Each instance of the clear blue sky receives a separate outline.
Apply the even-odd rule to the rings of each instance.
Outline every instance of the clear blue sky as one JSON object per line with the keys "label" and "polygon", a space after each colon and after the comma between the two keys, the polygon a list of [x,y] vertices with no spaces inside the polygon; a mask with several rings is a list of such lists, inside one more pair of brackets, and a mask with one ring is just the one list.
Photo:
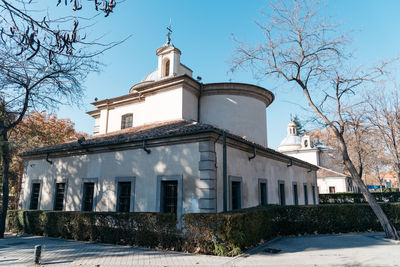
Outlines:
{"label": "clear blue sky", "polygon": [[[96,18],[97,23],[91,30],[105,34],[104,41],[119,40],[132,34],[131,38],[99,58],[105,65],[101,73],[90,74],[85,84],[86,92],[82,107],[73,107],[61,106],[57,112],[60,118],[71,118],[76,124],[76,130],[92,133],[94,122],[85,112],[94,109],[90,104],[96,96],[100,99],[109,98],[128,93],[130,87],[141,80],[144,76],[155,69],[157,64],[155,50],[165,42],[167,26],[171,17],[173,30],[172,43],[182,51],[181,61],[193,70],[194,77],[201,76],[205,83],[229,81],[251,83],[260,85],[272,91],[276,98],[267,110],[268,140],[270,148],[276,148],[286,134],[285,127],[290,118],[290,114],[297,114],[304,118],[310,115],[302,109],[307,107],[302,94],[284,84],[273,84],[255,80],[250,73],[237,73],[233,75],[229,73],[230,65],[229,61],[235,47],[231,35],[234,34],[237,38],[251,42],[261,40],[262,36],[254,21],[262,19],[261,12],[268,12],[268,1],[260,0],[245,1],[211,0],[194,1],[184,0],[156,1],[146,0],[127,0],[115,8],[115,13],[108,18],[100,17]],[[325,12],[335,21],[343,24],[343,28],[350,33],[353,38],[352,48],[356,51],[357,60],[354,64],[372,64],[378,60],[400,56],[400,35],[399,31],[400,21],[400,1],[394,0],[375,1],[369,0],[329,0]],[[84,2],[87,9],[91,8],[91,3]]]}

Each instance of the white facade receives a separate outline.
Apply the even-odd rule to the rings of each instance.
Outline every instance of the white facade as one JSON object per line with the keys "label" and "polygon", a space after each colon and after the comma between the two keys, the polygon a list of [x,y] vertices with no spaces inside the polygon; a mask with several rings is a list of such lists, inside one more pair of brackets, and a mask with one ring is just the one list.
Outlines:
{"label": "white facade", "polygon": [[286,151],[281,153],[294,157],[313,164],[319,166],[320,166],[320,157],[321,151],[317,148],[313,148],[309,149],[300,149],[292,151]]}
{"label": "white facade", "polygon": [[[121,121],[124,115],[132,114],[132,127],[147,125],[155,123],[177,120],[191,120],[212,125],[227,130],[231,133],[267,147],[266,109],[274,98],[273,94],[265,89],[254,85],[237,83],[222,83],[204,84],[192,79],[192,71],[180,63],[180,50],[172,46],[163,46],[156,51],[158,58],[158,67],[140,82],[132,87],[128,95],[97,101],[92,103],[97,109],[87,113],[95,119],[94,135],[106,134],[121,130]],[[169,71],[165,70],[170,63]]]}
{"label": "white facade", "polygon": [[254,85],[237,83],[223,83],[203,84],[191,78],[192,71],[180,63],[181,52],[170,44],[157,49],[158,67],[138,84],[132,87],[127,95],[93,102],[96,109],[88,113],[95,119],[95,136],[73,142],[39,149],[25,153],[25,167],[20,203],[20,209],[33,208],[47,210],[58,208],[70,211],[88,210],[97,211],[120,211],[121,204],[131,212],[163,212],[170,208],[179,216],[184,213],[205,212],[217,212],[266,204],[296,205],[301,204],[318,204],[316,172],[317,167],[304,161],[290,157],[267,148],[266,121],[266,108],[274,99],[273,94],[265,89]]}
{"label": "white facade", "polygon": [[114,152],[107,152],[66,157],[52,158],[53,164],[51,165],[43,159],[30,160],[27,167],[23,190],[21,197],[22,209],[29,209],[31,191],[30,191],[32,180],[41,182],[41,196],[38,209],[49,210],[54,208],[55,182],[65,182],[67,186],[65,197],[65,211],[77,211],[82,210],[83,182],[88,181],[95,181],[95,189],[93,211],[116,211],[117,200],[116,189],[118,179],[125,178],[132,178],[132,197],[133,203],[129,211],[156,212],[161,208],[157,205],[157,198],[149,198],[149,195],[156,196],[159,189],[158,179],[165,177],[178,177],[184,186],[180,193],[183,213],[200,212],[196,200],[202,197],[198,194],[195,198],[187,187],[201,186],[198,164],[200,160],[199,143],[189,143],[176,145],[157,147],[151,150],[149,155],[143,150],[139,149],[125,150]]}
{"label": "white facade", "polygon": [[[228,180],[231,178],[238,178],[245,182],[242,187],[243,193],[242,204],[242,208],[247,208],[256,206],[260,204],[259,183],[264,181],[267,186],[267,203],[280,205],[281,201],[279,189],[279,183],[283,183],[285,190],[285,205],[295,205],[293,185],[297,184],[297,196],[299,205],[312,204],[318,204],[316,171],[309,172],[309,169],[293,165],[288,167],[286,162],[276,160],[272,160],[263,156],[257,156],[249,162],[248,156],[252,156],[246,152],[233,148],[228,148],[229,160],[228,167]],[[222,158],[222,145],[216,146],[216,153],[218,158]],[[218,195],[222,195],[223,184],[223,180],[218,180]],[[218,160],[217,171],[218,176],[222,177],[222,169],[221,162]],[[223,211],[223,200],[219,199],[217,205],[219,211]],[[307,188],[307,194],[303,193],[305,188]],[[305,201],[306,195],[308,199]],[[228,192],[231,189],[227,188]]]}
{"label": "white facade", "polygon": [[338,176],[336,177],[332,177],[320,178],[318,179],[318,183],[319,193],[324,194],[334,193],[345,192],[349,192],[350,190],[348,184],[347,179],[342,177],[343,176]]}
{"label": "white facade", "polygon": [[337,172],[333,170],[322,167],[321,166],[317,174],[318,178],[318,185],[319,193],[324,194],[332,193],[349,192],[358,192],[357,188],[353,186],[351,178],[342,173]]}

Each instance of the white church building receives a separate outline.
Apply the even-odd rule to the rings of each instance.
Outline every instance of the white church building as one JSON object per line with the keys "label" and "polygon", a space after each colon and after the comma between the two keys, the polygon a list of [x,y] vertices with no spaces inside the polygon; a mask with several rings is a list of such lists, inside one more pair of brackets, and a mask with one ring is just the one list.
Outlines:
{"label": "white church building", "polygon": [[149,74],[139,83],[131,87],[128,94],[93,102],[95,109],[87,113],[94,118],[94,135],[77,141],[33,150],[24,154],[25,166],[20,203],[20,209],[80,211],[163,212],[180,214],[189,213],[213,213],[257,206],[261,204],[300,205],[318,203],[316,171],[318,167],[306,161],[280,153],[268,147],[267,138],[266,109],[274,100],[274,95],[264,88],[255,85],[239,83],[204,83],[192,78],[192,70],[181,63],[181,51],[169,42],[156,50],[158,68]]}
{"label": "white church building", "polygon": [[318,142],[315,144],[309,135],[298,136],[298,127],[295,122],[291,121],[287,126],[287,135],[280,144],[277,149],[280,152],[285,154],[305,161],[313,164],[319,166],[319,170],[317,172],[317,177],[318,193],[322,194],[346,192],[353,192],[357,190],[353,185],[351,178],[345,174],[341,172],[339,166],[330,166],[328,158],[329,158],[330,148],[324,146]]}

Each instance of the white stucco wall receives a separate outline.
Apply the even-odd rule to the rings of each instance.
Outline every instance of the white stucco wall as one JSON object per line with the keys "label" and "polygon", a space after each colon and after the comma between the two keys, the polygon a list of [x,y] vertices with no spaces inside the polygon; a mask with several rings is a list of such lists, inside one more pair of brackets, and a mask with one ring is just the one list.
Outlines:
{"label": "white stucco wall", "polygon": [[222,129],[228,130],[232,133],[243,137],[246,139],[256,142],[267,147],[266,110],[266,106],[264,102],[252,97],[236,95],[219,95],[205,95],[201,97],[201,122],[214,125]]}
{"label": "white stucco wall", "polygon": [[317,149],[302,149],[298,150],[282,152],[285,154],[299,159],[310,163],[315,165],[319,166],[320,162],[319,157],[319,150]]}
{"label": "white stucco wall", "polygon": [[168,76],[166,77],[172,77],[177,75],[180,74],[181,69],[180,62],[180,53],[175,50],[172,50],[168,53],[163,53],[158,56],[158,64],[157,73],[158,71],[157,78],[159,79],[164,78],[164,64],[166,60],[170,60],[170,72]]}
{"label": "white stucco wall", "polygon": [[187,89],[180,87],[172,89],[158,92],[152,95],[146,96],[143,101],[133,103],[110,108],[108,112],[108,127],[106,130],[107,113],[107,109],[102,109],[99,116],[95,121],[95,126],[98,130],[97,134],[101,134],[108,133],[121,130],[121,120],[122,116],[129,113],[133,113],[133,118],[132,127],[161,122],[179,120],[197,120],[197,108],[198,102],[197,97],[194,93]]}
{"label": "white stucco wall", "polygon": [[150,155],[141,149],[74,156],[59,158],[52,158],[53,166],[44,160],[31,160],[27,162],[27,169],[24,175],[23,193],[21,197],[21,209],[29,209],[32,180],[39,180],[42,184],[39,207],[42,210],[52,210],[54,203],[54,179],[65,179],[67,183],[66,201],[65,210],[71,211],[82,210],[82,186],[83,178],[98,178],[97,193],[98,197],[95,211],[116,211],[116,177],[135,177],[134,211],[157,212],[157,184],[158,176],[182,176],[182,213],[198,212],[198,196],[195,189],[200,180],[198,165],[200,160],[198,143],[191,143],[152,148]]}
{"label": "white stucco wall", "polygon": [[[313,204],[312,191],[312,185],[315,186],[316,201],[318,204],[316,171],[306,172],[309,170],[293,165],[287,168],[287,163],[259,156],[249,161],[248,157],[253,155],[231,147],[227,147],[227,176],[232,176],[241,177],[243,182],[242,187],[242,208],[246,208],[259,205],[259,196],[258,179],[267,179],[267,191],[268,204],[279,204],[279,181],[284,181],[285,187],[285,191],[286,205],[294,205],[293,182],[297,183],[298,187],[298,197],[299,205],[304,205],[304,194],[303,185],[307,183],[308,195],[308,204]],[[217,203],[217,209],[219,213],[223,210],[223,201],[222,194],[223,190],[222,171],[222,144],[216,144],[217,166],[217,174],[218,178],[217,185],[218,196]],[[229,208],[229,200],[228,202],[228,210]],[[229,184],[228,189],[229,192]]]}
{"label": "white stucco wall", "polygon": [[[121,118],[124,114],[131,113],[133,114],[133,127],[154,123],[168,121],[178,120],[183,118],[182,112],[183,88],[176,88],[170,90],[158,92],[157,94],[149,95],[142,101],[113,108],[109,110],[108,129],[108,133],[111,132],[121,130]],[[107,113],[106,109],[101,111],[100,128],[100,133],[106,133],[106,128],[105,126]]]}
{"label": "white stucco wall", "polygon": [[197,121],[198,103],[198,97],[191,91],[187,89],[183,89],[182,100],[182,118],[186,120],[193,120]]}
{"label": "white stucco wall", "polygon": [[[59,158],[51,158],[53,165],[48,164],[45,159],[27,161],[20,204],[22,209],[29,209],[30,202],[32,181],[41,182],[41,190],[39,204],[39,210],[50,210],[54,209],[55,181],[59,182],[64,181],[67,185],[64,210],[71,211],[78,211],[82,209],[83,184],[88,178],[96,181],[94,198],[95,204],[94,211],[115,211],[117,203],[117,178],[127,177],[134,178],[133,211],[142,212],[160,212],[160,186],[158,181],[161,177],[182,177],[181,188],[181,209],[179,213],[201,212],[200,207],[200,200],[209,197],[207,191],[202,190],[205,181],[199,169],[205,163],[201,156],[199,143],[190,143],[151,148],[151,155],[140,149],[71,156]],[[294,205],[293,188],[294,181],[298,186],[298,199],[300,205],[304,204],[303,184],[308,184],[308,203],[313,205],[312,184],[317,192],[316,172],[307,172],[308,169],[295,166],[287,167],[287,163],[263,157],[259,155],[254,159],[248,160],[250,154],[232,147],[227,148],[227,170],[228,176],[240,177],[242,182],[242,196],[241,207],[245,208],[259,205],[259,178],[267,181],[267,196],[269,204],[279,204],[279,182],[283,181],[285,185],[285,197],[287,205]],[[216,197],[217,211],[221,212],[223,208],[222,189],[222,144],[215,144],[217,170]],[[228,197],[229,195],[230,187],[228,183]],[[231,204],[228,199],[228,210]],[[210,167],[215,165],[212,161]]]}
{"label": "white stucco wall", "polygon": [[325,194],[330,193],[329,191],[329,187],[335,187],[335,192],[337,193],[344,192],[348,192],[350,191],[347,184],[347,178],[345,177],[328,177],[324,178],[318,178],[318,183],[319,193],[321,194]]}

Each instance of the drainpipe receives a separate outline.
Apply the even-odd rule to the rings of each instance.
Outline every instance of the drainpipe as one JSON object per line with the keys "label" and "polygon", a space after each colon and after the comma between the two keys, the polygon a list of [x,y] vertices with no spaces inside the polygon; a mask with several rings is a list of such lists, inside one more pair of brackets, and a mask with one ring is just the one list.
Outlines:
{"label": "drainpipe", "polygon": [[289,163],[287,163],[287,167],[289,167],[293,165],[292,158],[291,160],[290,158]]}
{"label": "drainpipe", "polygon": [[254,144],[253,149],[253,155],[249,157],[248,156],[249,161],[250,161],[256,157],[256,147]]}
{"label": "drainpipe", "polygon": [[53,163],[54,162],[49,159],[49,154],[48,152],[46,156],[46,160],[51,166]]}
{"label": "drainpipe", "polygon": [[312,172],[313,170],[311,165],[310,164],[309,169],[307,172],[308,173]]}
{"label": "drainpipe", "polygon": [[223,138],[223,211],[226,212],[227,210],[227,158],[226,137],[226,133],[224,130],[222,134]]}
{"label": "drainpipe", "polygon": [[147,154],[150,154],[151,152],[151,150],[146,147],[146,139],[143,139],[142,148],[146,153],[147,151]]}

